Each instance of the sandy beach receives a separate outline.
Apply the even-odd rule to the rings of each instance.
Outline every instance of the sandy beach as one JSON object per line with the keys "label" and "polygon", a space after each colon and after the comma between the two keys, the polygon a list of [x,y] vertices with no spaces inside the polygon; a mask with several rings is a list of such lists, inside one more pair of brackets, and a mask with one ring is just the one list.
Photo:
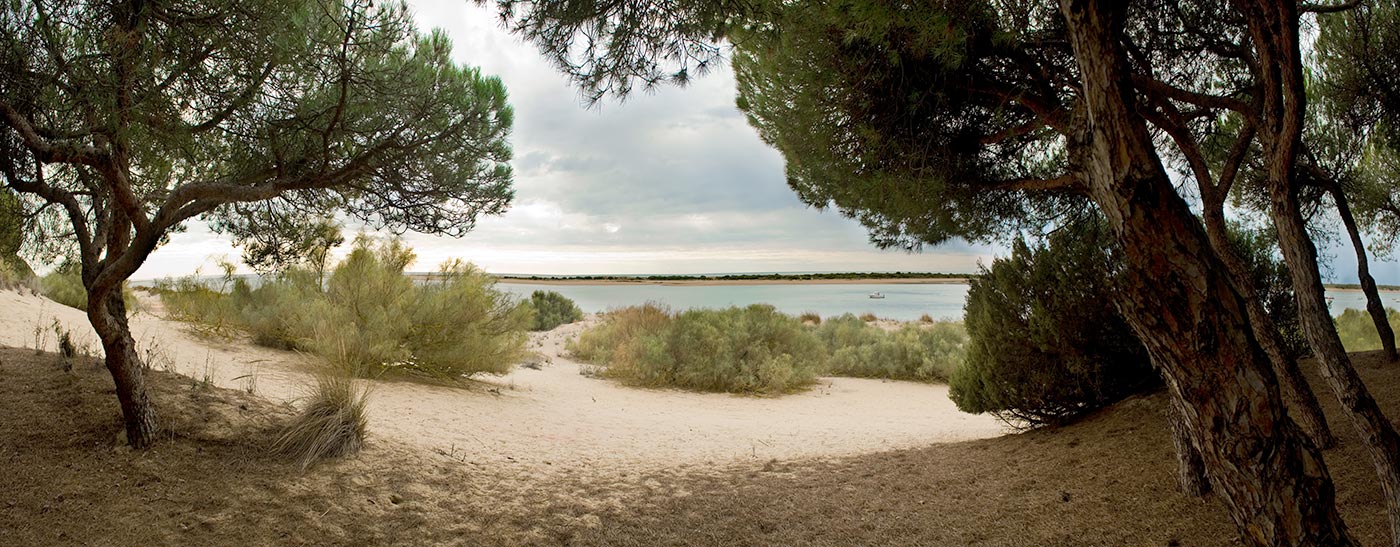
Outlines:
{"label": "sandy beach", "polygon": [[[825,377],[808,392],[778,397],[756,397],[631,388],[580,374],[581,365],[565,356],[564,343],[597,319],[591,319],[531,336],[532,364],[500,377],[488,377],[468,388],[438,386],[406,381],[375,381],[370,402],[371,435],[490,466],[511,466],[528,473],[578,472],[623,473],[669,468],[721,466],[738,462],[834,457],[998,436],[1006,431],[992,416],[961,414],[947,397],[947,386],[907,382]],[[159,304],[147,297],[145,310],[132,318],[132,330],[152,366],[235,389],[252,389],[260,396],[282,402],[296,401],[309,381],[309,356],[255,346],[244,340],[213,339],[192,333],[187,325],[158,317]],[[78,344],[96,353],[99,347],[83,312],[31,295],[0,291],[0,345],[54,348],[53,322],[75,333]]]}

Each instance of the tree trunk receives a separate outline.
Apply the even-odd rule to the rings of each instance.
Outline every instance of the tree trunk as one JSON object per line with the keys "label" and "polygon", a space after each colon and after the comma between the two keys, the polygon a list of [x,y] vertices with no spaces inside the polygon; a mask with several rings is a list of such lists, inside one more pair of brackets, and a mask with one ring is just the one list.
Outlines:
{"label": "tree trunk", "polygon": [[1236,285],[1246,304],[1251,326],[1258,341],[1271,363],[1279,381],[1290,415],[1319,448],[1330,448],[1336,444],[1336,440],[1327,423],[1316,396],[1309,385],[1296,360],[1287,355],[1277,327],[1269,316],[1248,273],[1247,267],[1235,253],[1228,240],[1227,228],[1223,214],[1223,203],[1206,203],[1203,216],[1208,238]]}
{"label": "tree trunk", "polygon": [[1299,38],[1297,3],[1290,0],[1240,0],[1241,11],[1249,22],[1250,35],[1259,58],[1256,67],[1262,98],[1258,126],[1270,203],[1270,214],[1278,232],[1280,246],[1290,271],[1304,331],[1325,379],[1354,423],[1373,460],[1388,507],[1391,527],[1391,545],[1400,545],[1400,437],[1369,393],[1342,346],[1328,309],[1317,263],[1316,249],[1307,232],[1297,197],[1296,170],[1304,122],[1306,102]]}
{"label": "tree trunk", "polygon": [[154,408],[148,396],[144,380],[144,372],[128,322],[120,287],[104,295],[89,293],[88,317],[102,342],[105,353],[105,364],[113,379],[123,416],[127,439],[131,447],[144,450],[153,443],[157,428]]}
{"label": "tree trunk", "polygon": [[1191,438],[1189,426],[1186,422],[1180,399],[1170,396],[1168,415],[1168,419],[1173,441],[1178,456],[1178,481],[1183,494],[1194,497],[1200,497],[1209,493],[1211,489],[1200,453]]}
{"label": "tree trunk", "polygon": [[1334,183],[1328,188],[1333,197],[1339,214],[1347,231],[1356,254],[1359,283],[1367,299],[1367,310],[1371,316],[1382,344],[1386,359],[1392,362],[1400,360],[1400,356],[1397,352],[1395,334],[1388,320],[1387,314],[1374,279],[1369,272],[1368,257],[1356,223],[1344,192]]}
{"label": "tree trunk", "polygon": [[1088,183],[1091,197],[1104,213],[1120,243],[1124,275],[1118,306],[1161,368],[1171,395],[1179,400],[1184,424],[1200,453],[1213,487],[1219,492],[1246,543],[1259,546],[1356,545],[1335,507],[1335,493],[1320,452],[1286,414],[1272,367],[1252,333],[1247,306],[1208,242],[1207,236],[1168,178],[1141,115],[1134,110],[1135,100],[1120,45],[1122,4],[1111,0],[1061,0],[1060,6],[1080,70],[1082,96],[1070,139],[1071,163],[1078,177]]}

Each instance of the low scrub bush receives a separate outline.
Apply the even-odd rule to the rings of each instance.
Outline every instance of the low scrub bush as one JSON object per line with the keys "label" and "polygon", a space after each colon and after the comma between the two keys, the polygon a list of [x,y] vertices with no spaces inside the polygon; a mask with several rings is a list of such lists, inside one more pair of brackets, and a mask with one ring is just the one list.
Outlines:
{"label": "low scrub bush", "polygon": [[390,370],[448,380],[480,373],[504,373],[525,354],[526,331],[533,319],[531,307],[494,288],[494,278],[461,261],[448,262],[433,280],[418,285],[403,272],[416,256],[397,239],[379,244],[361,236],[347,257],[333,270],[323,289],[317,273],[308,269],[288,269],[253,289],[226,267],[224,280],[213,288],[193,277],[161,283],[160,296],[171,316],[220,332],[228,326],[248,333],[255,343],[271,347],[309,351],[356,375],[370,378]]}
{"label": "low scrub bush", "polygon": [[812,384],[825,358],[821,343],[796,319],[777,312],[772,306],[763,305],[717,310],[696,309],[674,314],[656,304],[611,311],[599,326],[584,333],[568,346],[576,357],[602,366],[601,375],[636,385],[744,393],[778,393],[791,391]]}
{"label": "low scrub bush", "polygon": [[820,325],[822,322],[822,318],[820,314],[816,312],[809,311],[807,312],[803,312],[798,319],[804,323],[809,323],[813,325]]}
{"label": "low scrub bush", "polygon": [[33,272],[25,261],[17,256],[0,256],[0,289],[8,289],[12,290],[27,289],[38,292],[40,288],[38,281]]}
{"label": "low scrub bush", "polygon": [[[38,283],[40,290],[44,296],[60,304],[82,310],[87,310],[87,291],[83,284],[79,265],[72,261],[66,261],[53,271],[39,279]],[[133,292],[124,284],[122,290],[124,302],[129,313],[138,310],[138,302]]]}
{"label": "low scrub bush", "polygon": [[[1334,318],[1334,324],[1345,349],[1350,352],[1381,350],[1382,346],[1379,335],[1369,313],[1363,310],[1349,308],[1345,310],[1338,316]],[[1393,325],[1400,324],[1400,312],[1387,307],[1386,311],[1389,322]]]}
{"label": "low scrub bush", "polygon": [[867,324],[854,316],[849,314],[829,319],[816,330],[830,356],[827,362],[826,372],[831,375],[931,382],[936,381],[946,382],[964,360],[967,335],[961,324],[954,322],[941,322],[924,325],[908,324],[893,332],[887,332]]}
{"label": "low scrub bush", "polygon": [[537,291],[532,292],[530,302],[535,312],[533,323],[531,330],[538,331],[547,331],[564,324],[569,324],[580,320],[584,317],[581,309],[570,299],[555,291]]}
{"label": "low scrub bush", "polygon": [[860,315],[860,320],[867,322],[873,322],[878,320],[877,316],[872,313],[865,313]]}

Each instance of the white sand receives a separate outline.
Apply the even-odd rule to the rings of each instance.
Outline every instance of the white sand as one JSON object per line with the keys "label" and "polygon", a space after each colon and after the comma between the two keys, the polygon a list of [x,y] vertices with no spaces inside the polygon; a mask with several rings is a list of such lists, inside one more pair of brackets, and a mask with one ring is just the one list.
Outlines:
{"label": "white sand", "polygon": [[[376,382],[370,403],[372,436],[414,444],[466,463],[491,466],[510,465],[540,471],[590,470],[612,474],[682,467],[717,466],[743,461],[830,457],[996,436],[1006,432],[991,416],[958,413],[944,386],[905,382],[824,377],[817,387],[805,393],[768,398],[629,388],[578,374],[581,365],[562,356],[564,341],[587,327],[587,321],[532,335],[530,346],[547,360],[541,370],[522,368],[469,390],[402,381]],[[306,386],[309,357],[255,346],[245,341],[216,341],[190,333],[187,326],[139,312],[132,320],[133,332],[144,351],[151,348],[155,368],[168,368],[196,379],[207,377],[220,386],[244,390],[255,375],[257,394],[276,400],[293,401]],[[98,354],[101,350],[83,312],[34,296],[0,290],[0,344],[33,348],[36,326],[49,331],[42,341],[50,351],[56,346],[50,326],[55,318]]]}

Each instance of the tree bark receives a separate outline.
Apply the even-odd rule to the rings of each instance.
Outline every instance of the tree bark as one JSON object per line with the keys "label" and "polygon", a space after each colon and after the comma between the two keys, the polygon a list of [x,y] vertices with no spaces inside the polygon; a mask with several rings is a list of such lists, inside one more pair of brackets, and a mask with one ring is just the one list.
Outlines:
{"label": "tree bark", "polygon": [[1289,268],[1298,302],[1303,329],[1324,377],[1357,429],[1373,460],[1388,507],[1391,527],[1391,544],[1400,546],[1400,436],[1372,398],[1343,348],[1328,309],[1318,267],[1315,245],[1308,235],[1298,200],[1296,172],[1303,128],[1306,102],[1299,38],[1297,3],[1290,0],[1239,0],[1238,4],[1249,23],[1249,31],[1259,60],[1255,63],[1262,102],[1258,117],[1259,134],[1263,152],[1264,172],[1270,200],[1270,214],[1278,232],[1280,245]]}
{"label": "tree bark", "polygon": [[1236,285],[1246,304],[1251,327],[1260,345],[1269,359],[1279,380],[1281,390],[1288,403],[1287,408],[1290,415],[1319,448],[1326,449],[1335,446],[1337,440],[1331,431],[1315,394],[1309,385],[1296,360],[1287,355],[1277,327],[1269,316],[1258,295],[1245,265],[1230,246],[1223,211],[1223,203],[1205,203],[1203,217],[1208,239]]}
{"label": "tree bark", "polygon": [[1169,402],[1168,417],[1173,443],[1176,449],[1178,460],[1178,477],[1179,485],[1185,495],[1195,497],[1205,496],[1211,489],[1200,453],[1191,437],[1190,428],[1185,419],[1185,415],[1178,398],[1171,397]]}
{"label": "tree bark", "polygon": [[89,294],[88,316],[103,345],[105,353],[105,364],[113,379],[122,412],[127,439],[130,446],[137,449],[147,449],[154,441],[157,427],[154,408],[149,398],[145,385],[144,372],[128,322],[120,287],[105,294]]}
{"label": "tree bark", "polygon": [[1332,195],[1339,214],[1347,231],[1356,254],[1359,283],[1367,299],[1367,311],[1371,316],[1382,344],[1384,354],[1387,360],[1393,362],[1400,360],[1400,356],[1397,352],[1395,334],[1388,320],[1386,309],[1381,299],[1374,279],[1369,272],[1368,258],[1356,222],[1344,192],[1334,183],[1327,188]]}
{"label": "tree bark", "polygon": [[1245,542],[1257,546],[1356,545],[1335,507],[1335,493],[1320,452],[1286,414],[1271,364],[1252,334],[1247,307],[1210,245],[1205,233],[1169,180],[1141,115],[1134,110],[1135,99],[1120,45],[1122,4],[1111,0],[1061,0],[1060,6],[1080,70],[1082,97],[1070,143],[1072,169],[1089,185],[1091,197],[1107,217],[1122,248],[1124,288],[1117,304],[1162,370],[1171,396],[1180,400],[1183,420],[1214,486],[1221,495]]}

